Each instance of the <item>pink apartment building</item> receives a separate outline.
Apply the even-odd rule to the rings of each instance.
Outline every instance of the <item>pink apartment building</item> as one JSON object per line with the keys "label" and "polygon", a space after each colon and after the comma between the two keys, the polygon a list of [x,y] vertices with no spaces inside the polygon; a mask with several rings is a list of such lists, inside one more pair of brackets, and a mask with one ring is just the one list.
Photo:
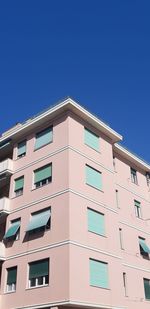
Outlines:
{"label": "pink apartment building", "polygon": [[67,309],[80,308],[119,309],[150,309],[150,303],[150,170],[150,166],[142,160],[117,143],[122,140],[121,135],[116,132],[73,100],[69,98],[21,124],[21,122],[0,136],[0,302],[0,309],[48,309],[52,308]]}

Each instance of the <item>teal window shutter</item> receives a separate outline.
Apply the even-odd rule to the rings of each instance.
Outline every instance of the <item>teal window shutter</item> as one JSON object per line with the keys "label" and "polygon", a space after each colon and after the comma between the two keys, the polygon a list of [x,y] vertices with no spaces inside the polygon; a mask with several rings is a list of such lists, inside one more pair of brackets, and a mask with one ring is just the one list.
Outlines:
{"label": "teal window shutter", "polygon": [[21,177],[16,179],[15,180],[15,191],[22,189],[23,189],[24,183],[24,176]]}
{"label": "teal window shutter", "polygon": [[97,260],[90,259],[90,285],[98,287],[107,288],[108,288],[108,264],[100,261],[95,261]]}
{"label": "teal window shutter", "polygon": [[21,220],[19,219],[20,220],[15,220],[15,221],[11,223],[11,225],[8,229],[5,235],[4,234],[4,239],[7,239],[16,235],[19,229],[21,224]]}
{"label": "teal window shutter", "polygon": [[102,190],[102,176],[101,172],[98,171],[87,165],[86,166],[86,182],[87,184],[100,190]]}
{"label": "teal window shutter", "polygon": [[26,141],[23,141],[19,143],[18,146],[18,157],[22,156],[26,154]]}
{"label": "teal window shutter", "polygon": [[105,235],[104,217],[104,215],[96,211],[89,208],[88,209],[88,231],[93,232],[100,235]]}
{"label": "teal window shutter", "polygon": [[48,128],[36,134],[35,150],[36,149],[37,149],[51,142],[52,142],[53,136],[53,130],[51,126],[50,128]]}
{"label": "teal window shutter", "polygon": [[144,288],[145,294],[145,298],[150,300],[150,280],[148,279],[143,278],[145,279],[143,279],[144,283]]}
{"label": "teal window shutter", "polygon": [[139,238],[139,244],[143,251],[146,253],[150,254],[150,250],[146,243],[145,244],[145,240],[141,238]]}
{"label": "teal window shutter", "polygon": [[47,276],[49,273],[49,259],[46,259],[42,260],[30,263],[29,266],[29,279],[31,279],[43,276]]}
{"label": "teal window shutter", "polygon": [[36,185],[36,183],[41,181],[50,177],[52,177],[52,164],[48,165],[34,171],[34,182]]}
{"label": "teal window shutter", "polygon": [[16,283],[17,273],[17,267],[11,267],[13,268],[8,268],[7,271],[7,284],[10,285],[14,283],[15,284]]}
{"label": "teal window shutter", "polygon": [[84,128],[84,143],[94,149],[98,151],[99,151],[99,137],[94,133],[88,129],[86,128]]}
{"label": "teal window shutter", "polygon": [[33,214],[32,215],[31,219],[27,227],[27,231],[26,229],[27,232],[43,227],[45,227],[46,226],[50,218],[50,209],[46,209],[48,210],[43,211]]}

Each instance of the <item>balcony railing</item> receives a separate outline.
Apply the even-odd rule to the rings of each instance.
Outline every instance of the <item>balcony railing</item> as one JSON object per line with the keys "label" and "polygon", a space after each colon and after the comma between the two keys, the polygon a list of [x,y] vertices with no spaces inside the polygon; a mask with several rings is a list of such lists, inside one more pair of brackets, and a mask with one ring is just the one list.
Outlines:
{"label": "balcony railing", "polygon": [[5,259],[5,248],[4,243],[0,242],[0,261],[4,261]]}
{"label": "balcony railing", "polygon": [[5,197],[4,197],[0,199],[0,217],[1,215],[5,215],[9,214],[9,205],[10,201],[9,198]]}
{"label": "balcony railing", "polygon": [[9,175],[13,174],[13,161],[11,159],[7,159],[1,162],[0,163],[0,176],[4,174]]}

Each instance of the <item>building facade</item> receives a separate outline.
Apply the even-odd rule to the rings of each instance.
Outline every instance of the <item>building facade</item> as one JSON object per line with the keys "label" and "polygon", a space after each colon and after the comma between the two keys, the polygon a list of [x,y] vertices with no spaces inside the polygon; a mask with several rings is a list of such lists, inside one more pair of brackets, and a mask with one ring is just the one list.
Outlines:
{"label": "building facade", "polygon": [[0,302],[0,309],[49,309],[54,307],[62,309],[85,308],[114,309],[148,309],[150,305],[150,194],[150,166],[120,145],[122,136],[74,101],[69,98],[21,124],[21,122],[0,136]]}

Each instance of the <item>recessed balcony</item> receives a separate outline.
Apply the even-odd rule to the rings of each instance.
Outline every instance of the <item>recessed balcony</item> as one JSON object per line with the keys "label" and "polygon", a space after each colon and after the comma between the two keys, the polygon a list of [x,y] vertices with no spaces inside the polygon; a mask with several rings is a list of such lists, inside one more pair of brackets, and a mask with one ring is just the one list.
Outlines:
{"label": "recessed balcony", "polygon": [[9,205],[10,201],[9,198],[5,197],[1,198],[0,199],[0,217],[3,216],[10,214],[9,213]]}
{"label": "recessed balcony", "polygon": [[2,178],[4,176],[9,176],[13,174],[13,161],[11,159],[7,159],[1,162],[0,163],[0,178]]}

